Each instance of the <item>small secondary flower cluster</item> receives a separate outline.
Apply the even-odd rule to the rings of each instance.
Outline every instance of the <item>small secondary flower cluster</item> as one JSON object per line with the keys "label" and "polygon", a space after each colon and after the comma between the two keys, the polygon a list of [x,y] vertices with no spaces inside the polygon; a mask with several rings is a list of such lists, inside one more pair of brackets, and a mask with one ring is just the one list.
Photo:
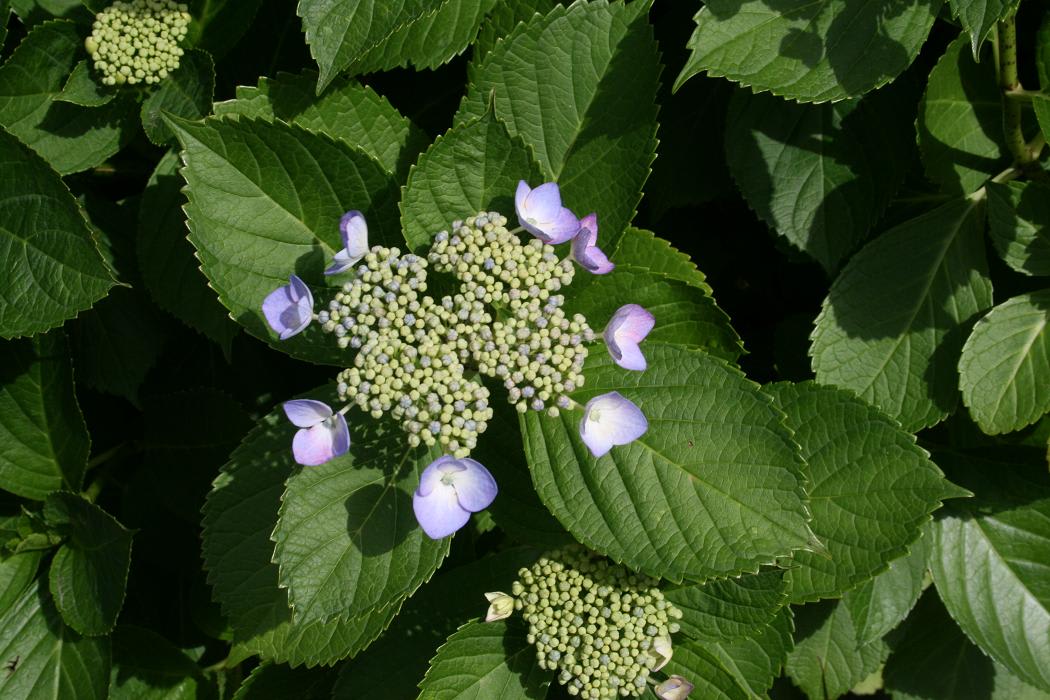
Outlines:
{"label": "small secondary flower cluster", "polygon": [[571,695],[591,700],[642,695],[650,684],[659,697],[670,699],[687,697],[693,686],[677,675],[660,684],[650,678],[650,673],[660,670],[672,657],[672,635],[678,631],[682,612],[665,599],[655,579],[633,573],[579,546],[573,545],[543,556],[531,568],[522,568],[509,596],[498,592],[485,594],[490,603],[487,621],[509,617],[513,611],[520,611],[529,626],[527,641],[535,645],[539,667],[558,671],[558,680]]}
{"label": "small secondary flower cluster", "polygon": [[95,16],[92,34],[85,39],[85,48],[94,61],[95,68],[102,76],[102,82],[107,85],[157,83],[178,67],[183,51],[178,44],[185,38],[191,17],[186,5],[169,0],[118,0]]}
{"label": "small secondary flower cluster", "polygon": [[[487,507],[496,494],[495,482],[484,466],[468,457],[492,416],[488,391],[477,377],[488,376],[502,381],[517,411],[543,411],[552,416],[579,406],[568,395],[584,384],[582,371],[590,343],[598,338],[583,316],[565,314],[563,290],[574,280],[574,262],[595,275],[608,273],[615,267],[596,245],[598,228],[596,214],[579,219],[562,205],[558,185],[548,182],[532,190],[522,181],[514,198],[520,229],[508,230],[505,216],[488,211],[452,223],[451,230],[438,232],[427,258],[381,246],[368,247],[368,225],[360,211],[348,211],[339,222],[343,245],[324,274],[352,274],[321,312],[315,314],[312,290],[296,276],[268,295],[261,306],[267,322],[283,341],[299,333],[315,320],[340,348],[354,351],[352,364],[337,375],[338,394],[347,404],[337,411],[320,402],[304,400],[285,403],[287,417],[301,429],[293,442],[293,456],[302,464],[317,465],[349,450],[350,438],[344,415],[352,404],[376,418],[387,414],[401,423],[410,446],[438,444],[447,455],[427,466],[413,500],[418,521],[430,537],[444,537],[465,524],[470,514]],[[642,436],[649,426],[636,404],[614,391],[588,400],[580,424],[580,437],[597,458]],[[638,346],[655,324],[652,314],[636,304],[626,304],[613,315],[602,335],[612,359],[627,370],[644,370],[647,364]],[[437,299],[426,294],[429,267],[454,277],[460,284],[457,292]],[[571,241],[569,257],[559,260],[554,245]],[[517,233],[527,230],[535,239],[523,243]]]}

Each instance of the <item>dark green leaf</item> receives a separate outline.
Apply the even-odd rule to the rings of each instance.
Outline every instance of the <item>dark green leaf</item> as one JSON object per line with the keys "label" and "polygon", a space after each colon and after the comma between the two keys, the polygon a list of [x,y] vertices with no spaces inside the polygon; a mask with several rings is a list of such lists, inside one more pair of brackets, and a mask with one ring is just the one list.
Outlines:
{"label": "dark green leaf", "polygon": [[839,697],[878,668],[889,652],[889,648],[882,640],[866,645],[860,645],[848,611],[839,601],[824,601],[795,608],[795,647],[788,655],[785,667],[786,673],[797,686],[802,689],[810,700],[825,700]]}
{"label": "dark green leaf", "polygon": [[50,568],[50,590],[56,605],[68,625],[81,634],[91,636],[107,634],[113,629],[125,597],[125,587],[131,559],[132,533],[102,509],[73,493],[57,492],[46,497],[44,515],[48,523],[68,537],[55,555]]}
{"label": "dark green leaf", "polygon": [[492,50],[478,68],[457,119],[460,123],[487,112],[491,100],[497,118],[505,122],[511,135],[520,137],[532,148],[546,180],[559,181],[564,204],[581,216],[596,211],[604,239],[617,238],[632,219],[655,155],[657,106],[655,102],[660,70],[656,43],[647,17],[650,1],[609,4],[603,0],[558,8],[519,26]]}
{"label": "dark green leaf", "polygon": [[1032,104],[1040,129],[1044,136],[1050,131],[1050,95],[1040,94],[1032,95]]}
{"label": "dark green leaf", "polygon": [[946,516],[935,521],[931,566],[938,593],[956,622],[981,649],[1024,681],[1050,693],[1050,665],[1044,662],[1050,657],[1050,576],[1046,576],[1050,557],[1050,481],[1045,466],[1029,468],[1017,463],[997,463],[949,454],[937,454],[938,459],[960,483],[975,491],[977,499],[952,503]]}
{"label": "dark green leaf", "polygon": [[[273,290],[288,283],[289,274],[297,274],[308,283],[321,283],[323,269],[341,246],[338,221],[347,210],[362,210],[368,222],[370,244],[399,242],[395,201],[398,193],[393,179],[372,157],[341,142],[291,125],[246,119],[232,120],[211,118],[197,124],[181,121],[170,122],[181,143],[189,203],[186,207],[192,242],[208,279],[236,320],[253,334],[287,353],[316,362],[343,364],[346,355],[326,338],[316,323],[294,338],[279,342],[260,312],[263,299]],[[342,279],[325,279],[324,284],[341,285]]]}
{"label": "dark green leaf", "polygon": [[806,0],[784,0],[773,4],[763,0],[710,0],[696,16],[697,28],[688,44],[693,53],[676,81],[676,89],[692,76],[706,70],[710,76],[726,77],[759,92],[765,91],[802,102],[824,102],[857,96],[891,81],[912,63],[926,39],[942,0],[854,2],[847,0],[828,0],[816,3]]}
{"label": "dark green leaf", "polygon": [[931,590],[925,594],[909,618],[902,637],[897,640],[883,672],[885,687],[895,700],[1047,700],[1050,696],[1022,682],[988,657],[968,639],[949,616],[935,593]]}
{"label": "dark green leaf", "polygon": [[263,0],[192,0],[189,4],[191,13],[195,20],[189,24],[186,43],[209,52],[215,59],[219,59],[229,52],[252,26],[254,17]]}
{"label": "dark green leaf", "polygon": [[0,618],[0,659],[4,664],[15,663],[15,670],[0,670],[0,697],[13,700],[105,700],[110,670],[110,643],[107,637],[82,637],[64,624],[50,597],[39,581],[24,591],[20,598]]}
{"label": "dark green leaf", "polygon": [[1045,390],[1050,384],[1050,333],[1047,328],[1050,317],[1050,289],[1015,297],[995,307],[977,323],[963,348],[959,363],[960,385],[963,401],[975,421],[986,434],[998,434],[1015,431],[1035,422],[1050,410],[1050,394]]}
{"label": "dark green leaf", "polygon": [[5,261],[5,271],[0,281],[0,337],[8,338],[36,333],[57,326],[90,306],[105,295],[114,281],[94,242],[77,204],[60,178],[43,160],[11,135],[0,129],[0,255]]}
{"label": "dark green leaf", "polygon": [[776,569],[736,578],[720,579],[704,583],[666,590],[664,596],[684,613],[680,623],[683,634],[697,640],[717,642],[756,636],[763,627],[768,625],[787,602],[787,584],[782,570]]}
{"label": "dark green leaf", "polygon": [[216,103],[215,115],[259,118],[271,121],[275,118],[346,142],[372,156],[389,172],[394,173],[403,181],[416,157],[429,143],[426,135],[386,100],[369,87],[347,79],[336,80],[320,97],[313,92],[317,81],[317,72],[306,71],[301,74],[278,73],[276,78],[260,78],[257,87],[236,87],[237,99]]}
{"label": "dark green leaf", "polygon": [[39,564],[43,556],[43,551],[28,551],[16,554],[5,554],[0,557],[0,616],[6,613],[13,603],[20,598],[23,592],[35,578]]}
{"label": "dark green leaf", "polygon": [[787,416],[787,425],[801,447],[807,470],[811,517],[810,527],[825,546],[826,553],[796,552],[788,576],[791,603],[800,603],[822,598],[836,598],[885,569],[891,560],[904,555],[942,500],[968,495],[966,491],[948,482],[924,450],[916,445],[914,436],[901,430],[894,421],[848,392],[807,382],[800,384],[779,383],[765,387]]}
{"label": "dark green leaf", "polygon": [[923,531],[922,537],[911,545],[909,553],[890,562],[889,569],[843,595],[843,603],[848,609],[856,631],[858,640],[862,644],[869,644],[886,635],[905,619],[918,600],[927,579],[930,534],[928,525]]}
{"label": "dark green leaf", "polygon": [[89,436],[74,393],[72,369],[64,336],[58,331],[30,339],[0,342],[0,441],[4,446],[0,459],[0,488],[24,497],[41,500],[49,493],[63,488],[76,490],[80,488],[89,451]]}
{"label": "dark green leaf", "polygon": [[1004,20],[1013,14],[1017,8],[1020,0],[949,0],[953,15],[957,17],[964,30],[970,34],[970,40],[973,57],[977,59],[982,44],[992,31],[997,22]]}
{"label": "dark green leaf", "polygon": [[1011,268],[1028,275],[1050,275],[1050,186],[1036,182],[1011,182],[1003,184],[989,182],[987,186],[989,230],[993,243],[1000,255]]}
{"label": "dark green leaf", "polygon": [[552,680],[553,671],[544,671],[537,664],[535,648],[525,640],[525,628],[502,621],[488,622],[474,621],[466,624],[453,634],[432,659],[426,676],[420,684],[419,700],[461,700],[489,698],[509,700],[539,699],[546,696],[546,688]]}
{"label": "dark green leaf", "polygon": [[193,247],[186,238],[187,226],[183,209],[186,199],[180,190],[184,183],[178,174],[178,154],[171,150],[160,159],[144,190],[139,211],[139,229],[137,239],[137,255],[142,278],[152,298],[159,306],[217,343],[228,353],[233,338],[239,330],[217,298],[200,269]]}
{"label": "dark green leaf", "polygon": [[332,673],[265,663],[256,667],[237,690],[231,700],[286,700],[291,697],[301,700],[327,700],[331,697],[333,677]]}
{"label": "dark green leaf", "polygon": [[731,101],[726,134],[726,152],[733,177],[751,208],[768,224],[793,245],[813,257],[831,272],[859,245],[889,203],[909,165],[913,138],[912,119],[915,113],[902,108],[896,94],[879,91],[862,100],[820,105],[800,105],[768,95],[739,90]]}
{"label": "dark green leaf", "polygon": [[115,629],[112,636],[113,666],[109,681],[109,700],[205,700],[215,696],[196,663],[170,641],[147,629],[122,624]]}
{"label": "dark green leaf", "polygon": [[849,389],[900,421],[909,432],[938,423],[952,411],[958,399],[956,365],[968,322],[992,304],[991,282],[987,275],[980,209],[975,199],[956,199],[902,224],[876,238],[853,257],[831,287],[813,331],[810,353],[818,382]]}
{"label": "dark green leaf", "polygon": [[75,67],[66,82],[61,92],[56,95],[54,99],[58,101],[67,102],[86,107],[97,107],[110,103],[117,95],[116,88],[108,87],[101,84],[94,79],[87,60],[81,60]]}
{"label": "dark green leaf", "polygon": [[85,107],[57,100],[82,53],[82,39],[75,24],[67,21],[49,21],[34,27],[0,69],[0,124],[36,151],[60,173],[67,174],[92,168],[118,151],[134,134],[134,99],[126,94],[101,107]]}
{"label": "dark green leaf", "polygon": [[990,177],[1008,165],[1003,135],[1001,99],[990,47],[986,48],[980,63],[976,63],[969,50],[968,36],[960,35],[949,47],[930,74],[925,93],[919,107],[917,126],[920,151],[927,175],[944,191],[951,194],[968,194],[976,190]]}
{"label": "dark green leaf", "polygon": [[494,47],[498,41],[511,33],[519,23],[530,20],[535,14],[545,14],[552,10],[557,3],[553,0],[504,0],[497,4],[482,24],[477,37],[472,46],[472,71]]}
{"label": "dark green leaf", "polygon": [[189,50],[182,56],[178,68],[169,74],[143,101],[140,114],[142,125],[148,138],[157,145],[165,145],[175,141],[173,133],[162,120],[163,113],[191,120],[200,119],[210,113],[215,80],[215,70],[213,60],[208,53],[198,50]]}
{"label": "dark green leaf", "polygon": [[702,644],[690,640],[674,645],[674,655],[665,668],[666,673],[679,675],[695,685],[693,692],[698,697],[719,700],[748,700],[753,697],[746,683],[724,665],[718,657]]}
{"label": "dark green leaf", "polygon": [[536,488],[545,504],[578,540],[636,570],[675,582],[755,571],[759,565],[799,549],[818,546],[809,528],[798,449],[772,401],[735,369],[703,353],[653,343],[644,348],[649,365],[645,372],[622,371],[605,353],[592,354],[585,369],[586,386],[572,395],[580,405],[603,392],[617,391],[638,405],[650,423],[646,435],[595,460],[578,435],[579,411],[565,411],[556,419],[530,412],[521,417],[527,455]]}
{"label": "dark green leaf", "polygon": [[[764,696],[780,673],[788,654],[793,647],[794,626],[791,608],[785,607],[774,617],[772,621],[753,636],[729,641],[685,642],[690,646],[700,646],[713,656],[734,676],[741,687],[749,689],[755,695]],[[673,669],[676,659],[672,659],[671,665],[667,668]]]}
{"label": "dark green leaf", "polygon": [[[408,596],[433,575],[447,553],[451,539],[431,540],[418,526],[412,511],[412,495],[426,466],[441,455],[440,449],[408,448],[400,425],[355,419],[351,416],[351,451],[321,465],[297,470],[289,478],[272,538],[276,545],[274,560],[280,567],[280,587],[286,588],[296,624],[360,617],[387,608]],[[296,427],[286,422],[281,428],[290,447]]]}
{"label": "dark green leaf", "polygon": [[513,197],[519,180],[529,180],[537,176],[538,168],[520,138],[510,136],[505,125],[490,112],[476,120],[458,125],[436,140],[411,170],[401,203],[402,223],[405,238],[412,249],[417,250],[429,245],[436,233],[450,228],[451,222],[484,211],[498,211],[511,219],[514,211]]}

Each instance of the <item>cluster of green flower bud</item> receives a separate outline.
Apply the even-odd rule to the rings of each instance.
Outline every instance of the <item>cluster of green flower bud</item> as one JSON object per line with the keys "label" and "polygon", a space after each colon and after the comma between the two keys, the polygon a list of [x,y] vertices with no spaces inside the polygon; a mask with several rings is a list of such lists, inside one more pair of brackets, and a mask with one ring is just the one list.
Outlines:
{"label": "cluster of green flower bud", "polygon": [[191,18],[186,5],[169,0],[118,0],[95,16],[92,33],[85,41],[85,48],[93,59],[95,68],[101,75],[105,85],[157,83],[178,67],[183,51],[178,44],[185,38]]}
{"label": "cluster of green flower bud", "polygon": [[645,692],[650,672],[661,667],[670,656],[670,635],[678,631],[681,612],[662,596],[655,579],[633,573],[577,545],[547,554],[531,567],[521,569],[512,589],[515,609],[521,611],[529,626],[528,641],[535,645],[540,667],[558,671],[558,680],[571,695],[591,700],[638,696]]}
{"label": "cluster of green flower bud", "polygon": [[587,354],[586,344],[596,336],[582,315],[576,314],[570,319],[563,310],[564,297],[556,292],[572,282],[574,269],[571,259],[559,260],[553,248],[534,238],[525,244],[506,228],[507,219],[496,212],[483,213],[453,223],[451,235],[443,230],[437,236],[428,258],[437,270],[453,274],[462,284],[463,293],[472,299],[505,311],[505,317],[469,336],[463,344],[481,373],[503,380],[510,401],[520,412],[545,410],[553,416],[571,404],[566,395],[583,384],[582,370]]}
{"label": "cluster of green flower bud", "polygon": [[318,318],[324,332],[334,334],[340,347],[358,349],[353,365],[337,375],[339,397],[353,401],[376,419],[387,413],[403,424],[410,446],[440,444],[450,455],[467,457],[492,416],[488,390],[475,380],[466,378],[456,339],[469,333],[469,326],[491,323],[491,318],[479,302],[459,294],[436,301],[426,294],[426,260],[411,254],[402,255],[398,249],[376,246],[361,260],[353,280],[346,283]]}

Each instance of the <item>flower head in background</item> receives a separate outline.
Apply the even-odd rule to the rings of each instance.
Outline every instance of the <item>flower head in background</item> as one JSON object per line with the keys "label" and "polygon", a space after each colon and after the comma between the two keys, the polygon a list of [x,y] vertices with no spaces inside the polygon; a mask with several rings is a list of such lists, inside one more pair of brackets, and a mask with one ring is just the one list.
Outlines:
{"label": "flower head in background", "polygon": [[295,460],[300,464],[310,466],[320,465],[347,452],[350,445],[350,436],[346,421],[342,413],[335,412],[324,402],[308,399],[285,401],[283,408],[289,420],[301,429],[295,433],[292,449]]}
{"label": "flower head in background", "polygon": [[515,196],[515,208],[520,224],[531,234],[545,243],[553,245],[563,243],[571,239],[579,229],[580,222],[572,211],[562,206],[560,190],[557,184],[553,182],[545,183],[533,189],[529,188],[528,184],[523,180],[519,182]]}
{"label": "flower head in background", "polygon": [[367,223],[361,212],[354,210],[345,213],[340,222],[340,232],[344,247],[335,254],[332,264],[324,271],[324,275],[332,275],[344,272],[351,268],[369,252]]}
{"label": "flower head in background", "polygon": [[694,685],[681,676],[672,674],[669,678],[659,684],[653,689],[657,696],[663,700],[685,700],[694,689]]}
{"label": "flower head in background", "polygon": [[594,212],[579,221],[579,230],[572,239],[571,250],[571,257],[585,269],[594,274],[605,274],[612,271],[615,266],[601,250],[596,245],[598,233],[597,217]]}
{"label": "flower head in background", "polygon": [[625,445],[641,437],[648,430],[648,422],[641,410],[631,401],[614,391],[594,397],[586,404],[579,428],[581,438],[595,457],[601,457],[610,451],[613,446]]}
{"label": "flower head in background", "polygon": [[445,455],[432,462],[423,472],[419,485],[413,497],[413,508],[417,521],[428,536],[433,539],[440,539],[455,532],[467,523],[471,513],[481,511],[491,504],[498,492],[497,484],[489,471],[477,461],[467,458],[458,459]]}
{"label": "flower head in background", "polygon": [[300,278],[293,274],[289,278],[289,284],[276,289],[265,298],[262,305],[262,311],[270,327],[279,334],[280,339],[284,340],[299,333],[309,324],[313,317],[313,297],[309,288]]}
{"label": "flower head in background", "polygon": [[636,304],[628,304],[619,308],[610,320],[603,333],[610,355],[618,365],[626,369],[640,371],[646,369],[647,363],[639,347],[639,343],[645,338],[655,325],[655,318],[649,311]]}
{"label": "flower head in background", "polygon": [[184,52],[179,43],[185,38],[192,18],[186,5],[169,0],[117,0],[97,14],[93,23],[93,33],[85,39],[85,49],[92,59],[103,84],[111,86],[115,85],[154,84],[160,82],[178,67]]}

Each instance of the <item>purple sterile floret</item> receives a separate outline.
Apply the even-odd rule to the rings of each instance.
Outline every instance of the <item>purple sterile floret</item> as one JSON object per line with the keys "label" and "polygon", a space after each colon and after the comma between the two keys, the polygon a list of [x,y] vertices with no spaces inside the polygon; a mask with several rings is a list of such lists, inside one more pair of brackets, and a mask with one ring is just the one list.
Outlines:
{"label": "purple sterile floret", "polygon": [[301,399],[284,402],[283,408],[289,420],[299,428],[293,439],[292,449],[295,460],[300,464],[311,466],[319,465],[348,452],[350,445],[350,437],[347,423],[342,413],[335,412],[325,403],[310,399]]}
{"label": "purple sterile floret", "polygon": [[553,245],[559,244],[571,239],[579,229],[579,221],[571,210],[562,206],[559,186],[553,182],[545,183],[533,189],[529,188],[528,184],[523,180],[519,182],[515,196],[515,207],[519,222],[527,231],[544,242]]}
{"label": "purple sterile floret", "polygon": [[594,397],[585,405],[583,417],[579,427],[581,438],[595,457],[600,457],[608,453],[613,446],[628,444],[642,436],[648,430],[648,422],[641,410],[632,402],[616,391]]}
{"label": "purple sterile floret", "polygon": [[646,369],[647,363],[640,349],[639,345],[655,325],[655,319],[652,313],[637,304],[628,304],[619,308],[610,320],[603,333],[610,355],[618,365],[626,369],[640,371]]}
{"label": "purple sterile floret", "polygon": [[455,532],[468,522],[470,513],[482,510],[491,504],[498,492],[497,484],[489,471],[477,461],[467,458],[457,459],[446,454],[433,462],[424,470],[413,498],[413,507],[416,518],[424,532],[432,539],[440,539]]}
{"label": "purple sterile floret", "polygon": [[340,222],[340,232],[344,247],[334,255],[333,262],[323,273],[327,275],[339,274],[350,269],[368,253],[368,233],[366,220],[361,212],[356,210],[352,210],[344,214]]}
{"label": "purple sterile floret", "polygon": [[597,217],[594,212],[579,221],[579,230],[572,239],[571,250],[571,257],[585,269],[594,274],[605,274],[613,270],[615,266],[608,258],[605,253],[598,248],[596,244],[598,233]]}
{"label": "purple sterile floret", "polygon": [[293,274],[289,278],[289,284],[276,289],[265,298],[262,305],[263,314],[271,328],[278,333],[281,340],[294,336],[303,330],[313,318],[313,297],[311,291],[302,280]]}

